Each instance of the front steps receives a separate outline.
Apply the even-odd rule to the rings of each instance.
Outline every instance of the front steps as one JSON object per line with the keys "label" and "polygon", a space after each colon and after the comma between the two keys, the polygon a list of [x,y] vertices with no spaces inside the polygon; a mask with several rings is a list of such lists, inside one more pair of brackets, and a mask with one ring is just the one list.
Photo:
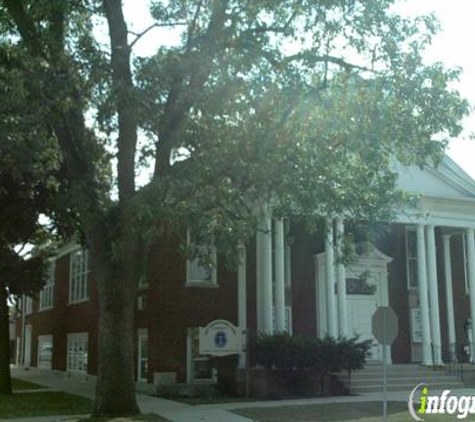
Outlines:
{"label": "front steps", "polygon": [[[432,389],[449,389],[466,388],[468,384],[474,385],[473,383],[474,377],[473,366],[467,367],[463,383],[459,376],[447,374],[446,368],[442,367],[435,368],[427,367],[416,364],[398,364],[387,366],[387,391],[403,391],[409,393],[417,385],[421,383],[425,383]],[[357,371],[351,373],[350,381],[348,384],[348,374],[343,372],[337,375],[340,380],[350,389],[350,394],[360,394],[382,392],[383,388],[383,376],[381,363],[370,363],[364,369]]]}

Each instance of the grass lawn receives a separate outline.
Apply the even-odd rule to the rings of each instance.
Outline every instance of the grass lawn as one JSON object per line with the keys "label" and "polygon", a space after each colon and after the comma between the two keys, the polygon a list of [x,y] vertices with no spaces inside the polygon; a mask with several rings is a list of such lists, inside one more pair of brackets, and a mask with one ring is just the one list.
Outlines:
{"label": "grass lawn", "polygon": [[53,415],[69,415],[86,414],[90,413],[92,407],[92,403],[89,399],[61,392],[36,392],[34,393],[24,393],[14,394],[10,396],[0,396],[0,420],[6,418]]}
{"label": "grass lawn", "polygon": [[[260,422],[337,422],[342,421],[349,422],[353,421],[362,422],[380,422],[382,419],[382,403],[378,402],[339,403],[316,405],[286,406],[267,408],[250,408],[234,410],[234,413],[241,415]],[[407,403],[403,402],[390,402],[388,408],[388,421],[393,422],[407,422],[413,420],[408,411]],[[424,421],[443,422],[453,422],[459,419],[454,415],[424,415]]]}
{"label": "grass lawn", "polygon": [[15,390],[27,390],[40,389],[45,388],[45,387],[38,384],[26,381],[20,379],[12,378],[12,389]]}

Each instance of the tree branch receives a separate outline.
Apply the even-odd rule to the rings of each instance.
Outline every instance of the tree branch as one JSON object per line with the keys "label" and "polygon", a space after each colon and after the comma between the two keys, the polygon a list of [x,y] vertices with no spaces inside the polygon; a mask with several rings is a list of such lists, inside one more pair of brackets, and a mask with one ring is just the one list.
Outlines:
{"label": "tree branch", "polygon": [[[188,75],[175,74],[169,94],[165,105],[163,118],[160,124],[159,142],[157,142],[157,151],[154,172],[154,178],[168,171],[170,167],[170,155],[173,146],[180,135],[186,121],[187,114],[194,102],[196,94],[203,86],[211,71],[213,59],[218,53],[219,47],[224,45],[222,31],[227,16],[226,11],[228,0],[213,0],[212,13],[206,31],[201,40],[201,47],[199,51],[185,53],[182,57],[182,62],[189,71]],[[188,76],[189,83],[185,86],[185,76]]]}
{"label": "tree branch", "polygon": [[136,36],[136,38],[130,43],[129,48],[132,49],[135,44],[144,36],[153,29],[155,28],[164,27],[169,27],[186,25],[186,22],[172,22],[170,23],[162,23],[164,24],[155,23],[146,28],[145,30],[139,33],[136,33],[132,31],[128,30],[128,34],[129,33]]}
{"label": "tree branch", "polygon": [[121,0],[104,0],[105,11],[109,29],[111,52],[112,80],[117,108],[118,124],[118,179],[119,199],[120,203],[135,194],[135,157],[137,141],[137,126],[135,114],[135,103],[130,60],[130,47],[127,40],[128,33],[127,26],[123,13]]}
{"label": "tree branch", "polygon": [[193,19],[190,26],[189,27],[187,37],[187,41],[185,51],[188,52],[190,51],[193,41],[193,37],[196,27],[197,20],[203,4],[203,0],[200,0],[196,8]]}
{"label": "tree branch", "polygon": [[22,0],[4,0],[4,3],[15,24],[17,29],[19,32],[21,37],[34,57],[40,57],[42,50],[39,34],[34,22],[26,13],[24,8],[24,4]]}

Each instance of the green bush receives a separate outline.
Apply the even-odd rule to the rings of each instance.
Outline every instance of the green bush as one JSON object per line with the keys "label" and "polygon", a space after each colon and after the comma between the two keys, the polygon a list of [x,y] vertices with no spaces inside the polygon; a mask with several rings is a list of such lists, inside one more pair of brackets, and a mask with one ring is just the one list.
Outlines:
{"label": "green bush", "polygon": [[363,367],[369,356],[369,350],[372,344],[371,340],[358,341],[358,337],[348,339],[344,338],[335,339],[330,337],[321,339],[298,336],[292,336],[286,333],[281,333],[272,335],[259,335],[256,344],[256,355],[257,363],[267,369],[286,370],[301,370],[312,369],[322,373],[336,372],[346,369],[359,369]]}

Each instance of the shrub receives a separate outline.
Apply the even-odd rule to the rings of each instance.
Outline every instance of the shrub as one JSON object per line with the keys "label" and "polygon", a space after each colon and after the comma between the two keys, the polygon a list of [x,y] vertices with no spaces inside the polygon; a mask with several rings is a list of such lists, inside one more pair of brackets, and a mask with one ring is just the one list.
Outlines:
{"label": "shrub", "polygon": [[286,370],[284,371],[311,369],[323,373],[336,372],[345,369],[359,369],[363,367],[369,355],[369,350],[372,344],[371,340],[358,341],[358,337],[348,339],[344,338],[335,339],[330,337],[321,339],[298,336],[292,336],[286,333],[280,333],[272,335],[259,335],[256,344],[256,359],[258,364],[263,366],[267,369]]}

